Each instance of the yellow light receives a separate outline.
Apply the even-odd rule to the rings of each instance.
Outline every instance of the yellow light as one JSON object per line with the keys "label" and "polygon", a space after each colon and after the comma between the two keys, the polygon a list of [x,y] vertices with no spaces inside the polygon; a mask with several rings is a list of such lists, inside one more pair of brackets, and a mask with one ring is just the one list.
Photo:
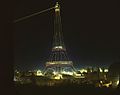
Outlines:
{"label": "yellow light", "polygon": [[59,79],[61,78],[57,76],[53,79]]}
{"label": "yellow light", "polygon": [[101,80],[100,83],[103,83]]}
{"label": "yellow light", "polygon": [[19,73],[18,70],[17,73]]}
{"label": "yellow light", "polygon": [[40,70],[38,70],[36,75],[38,76],[42,76],[43,75]]}
{"label": "yellow light", "polygon": [[63,71],[61,72],[62,74],[73,75],[73,72],[67,72]]}
{"label": "yellow light", "polygon": [[110,84],[106,84],[103,86],[109,87]]}
{"label": "yellow light", "polygon": [[108,87],[112,84],[111,80],[110,83],[104,84],[101,85]]}
{"label": "yellow light", "polygon": [[99,67],[100,72],[102,72],[104,71],[100,68]]}
{"label": "yellow light", "polygon": [[58,74],[53,78],[56,79],[58,80],[63,78],[61,74]]}
{"label": "yellow light", "polygon": [[108,69],[105,69],[104,72],[108,72]]}
{"label": "yellow light", "polygon": [[61,46],[55,46],[54,49],[63,49],[63,47]]}
{"label": "yellow light", "polygon": [[81,74],[74,74],[77,76],[81,76]]}
{"label": "yellow light", "polygon": [[57,1],[55,7],[56,8],[58,8],[59,5]]}
{"label": "yellow light", "polygon": [[119,85],[119,79],[117,82],[117,85]]}
{"label": "yellow light", "polygon": [[87,74],[87,70],[85,69],[81,69],[80,71],[81,73],[86,72]]}
{"label": "yellow light", "polygon": [[55,6],[55,11],[60,11],[60,7],[58,3],[58,1]]}
{"label": "yellow light", "polygon": [[48,63],[51,64],[56,64],[54,63],[50,62],[52,63]]}
{"label": "yellow light", "polygon": [[54,70],[53,74],[56,75],[57,74]]}

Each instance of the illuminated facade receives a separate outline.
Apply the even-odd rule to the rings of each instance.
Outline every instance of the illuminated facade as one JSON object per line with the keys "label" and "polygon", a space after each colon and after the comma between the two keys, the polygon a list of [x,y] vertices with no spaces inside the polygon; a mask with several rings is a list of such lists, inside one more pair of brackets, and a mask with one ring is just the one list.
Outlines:
{"label": "illuminated facade", "polygon": [[58,75],[60,76],[56,76],[55,79],[59,79],[59,77],[62,78],[62,76],[61,76],[63,72],[67,74],[71,74],[70,72],[72,72],[73,73],[75,70],[73,66],[73,65],[72,61],[70,61],[67,54],[65,45],[63,40],[62,27],[61,21],[60,10],[60,4],[59,6],[58,1],[55,6],[55,12],[54,27],[54,33],[53,40],[53,44],[50,56],[47,62],[46,63],[46,67],[43,74],[46,74],[48,71],[53,70],[54,74],[53,72],[54,75]]}

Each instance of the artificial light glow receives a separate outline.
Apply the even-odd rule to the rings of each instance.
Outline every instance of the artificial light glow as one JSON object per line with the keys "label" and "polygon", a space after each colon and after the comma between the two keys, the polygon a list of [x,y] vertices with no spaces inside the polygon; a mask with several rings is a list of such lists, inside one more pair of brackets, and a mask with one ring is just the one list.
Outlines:
{"label": "artificial light glow", "polygon": [[42,76],[43,75],[40,70],[38,70],[36,75],[38,76]]}
{"label": "artificial light glow", "polygon": [[53,74],[56,75],[58,73],[54,71]]}
{"label": "artificial light glow", "polygon": [[55,11],[60,11],[60,9],[55,9]]}
{"label": "artificial light glow", "polygon": [[102,85],[103,86],[109,87],[112,83],[111,80],[109,83],[105,83],[105,85],[101,80],[100,82]]}
{"label": "artificial light glow", "polygon": [[55,11],[60,11],[60,8],[58,2],[57,2],[55,6]]}
{"label": "artificial light glow", "polygon": [[110,84],[106,84],[103,86],[109,87]]}
{"label": "artificial light glow", "polygon": [[55,46],[54,49],[63,49],[63,47],[61,46]]}
{"label": "artificial light glow", "polygon": [[112,83],[111,82],[107,84],[103,84],[103,86],[109,87]]}
{"label": "artificial light glow", "polygon": [[62,74],[73,75],[73,72],[66,72],[65,71],[61,72]]}
{"label": "artificial light glow", "polygon": [[17,73],[19,73],[18,70]]}
{"label": "artificial light glow", "polygon": [[50,62],[52,63],[48,63],[51,64],[56,64],[54,63]]}
{"label": "artificial light glow", "polygon": [[99,67],[100,72],[102,72],[104,71],[100,68]]}
{"label": "artificial light glow", "polygon": [[83,73],[83,72],[87,73],[87,70],[85,69],[81,69],[80,72]]}
{"label": "artificial light glow", "polygon": [[17,81],[16,77],[14,77],[14,81]]}
{"label": "artificial light glow", "polygon": [[58,8],[59,6],[58,1],[55,6],[55,8]]}
{"label": "artificial light glow", "polygon": [[119,85],[119,79],[117,82],[117,85]]}
{"label": "artificial light glow", "polygon": [[104,72],[108,72],[108,69],[105,69]]}
{"label": "artificial light glow", "polygon": [[60,64],[70,64],[71,66],[72,62],[73,61],[51,61],[53,62],[48,62],[46,63],[47,67],[49,65],[57,64],[55,65]]}
{"label": "artificial light glow", "polygon": [[75,74],[77,77],[81,76],[81,74]]}
{"label": "artificial light glow", "polygon": [[63,78],[61,74],[58,74],[53,78],[56,79],[58,80]]}
{"label": "artificial light glow", "polygon": [[101,80],[100,83],[103,83]]}

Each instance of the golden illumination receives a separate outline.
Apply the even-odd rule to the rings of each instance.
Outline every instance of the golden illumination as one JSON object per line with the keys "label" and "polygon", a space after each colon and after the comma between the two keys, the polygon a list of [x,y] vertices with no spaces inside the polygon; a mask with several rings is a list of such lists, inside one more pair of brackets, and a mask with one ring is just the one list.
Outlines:
{"label": "golden illumination", "polygon": [[103,83],[101,80],[100,83]]}
{"label": "golden illumination", "polygon": [[111,80],[109,83],[103,83],[103,81],[101,81],[99,82],[103,85],[101,86],[109,87],[110,87],[111,83],[112,84]]}
{"label": "golden illumination", "polygon": [[63,49],[63,47],[61,46],[55,46],[54,49]]}
{"label": "golden illumination", "polygon": [[104,71],[100,68],[99,67],[100,72],[102,72]]}
{"label": "golden illumination", "polygon": [[75,76],[80,77],[82,75],[80,74],[75,73]]}
{"label": "golden illumination", "polygon": [[87,70],[85,69],[81,69],[80,72],[83,73],[83,72],[87,73]]}
{"label": "golden illumination", "polygon": [[58,80],[63,78],[61,74],[58,74],[53,78],[56,79]]}
{"label": "golden illumination", "polygon": [[119,84],[119,80],[115,83],[117,83],[118,86]]}
{"label": "golden illumination", "polygon": [[60,11],[60,7],[58,3],[58,1],[55,6],[55,11]]}
{"label": "golden illumination", "polygon": [[36,75],[38,76],[42,76],[43,75],[41,71],[39,70],[38,70]]}
{"label": "golden illumination", "polygon": [[56,75],[58,73],[54,71],[53,74]]}
{"label": "golden illumination", "polygon": [[53,61],[51,62],[46,62],[46,66],[52,65],[57,64],[55,65],[60,64],[67,64],[72,65],[73,64],[72,61]]}
{"label": "golden illumination", "polygon": [[63,71],[61,72],[62,74],[73,75],[73,72],[67,72]]}
{"label": "golden illumination", "polygon": [[104,72],[108,72],[108,69],[105,69]]}

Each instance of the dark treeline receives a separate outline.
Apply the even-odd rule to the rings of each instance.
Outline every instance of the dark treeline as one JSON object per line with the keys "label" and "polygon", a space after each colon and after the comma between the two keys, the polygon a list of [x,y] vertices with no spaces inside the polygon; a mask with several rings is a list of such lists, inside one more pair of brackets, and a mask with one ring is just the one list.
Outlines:
{"label": "dark treeline", "polygon": [[114,89],[112,88],[96,88],[90,85],[86,86],[71,85],[53,86],[49,87],[51,86],[47,87],[49,86],[40,86],[42,87],[38,86],[29,84],[25,85],[20,85],[15,87],[16,91],[17,91],[18,95],[120,95],[118,94],[119,88]]}

